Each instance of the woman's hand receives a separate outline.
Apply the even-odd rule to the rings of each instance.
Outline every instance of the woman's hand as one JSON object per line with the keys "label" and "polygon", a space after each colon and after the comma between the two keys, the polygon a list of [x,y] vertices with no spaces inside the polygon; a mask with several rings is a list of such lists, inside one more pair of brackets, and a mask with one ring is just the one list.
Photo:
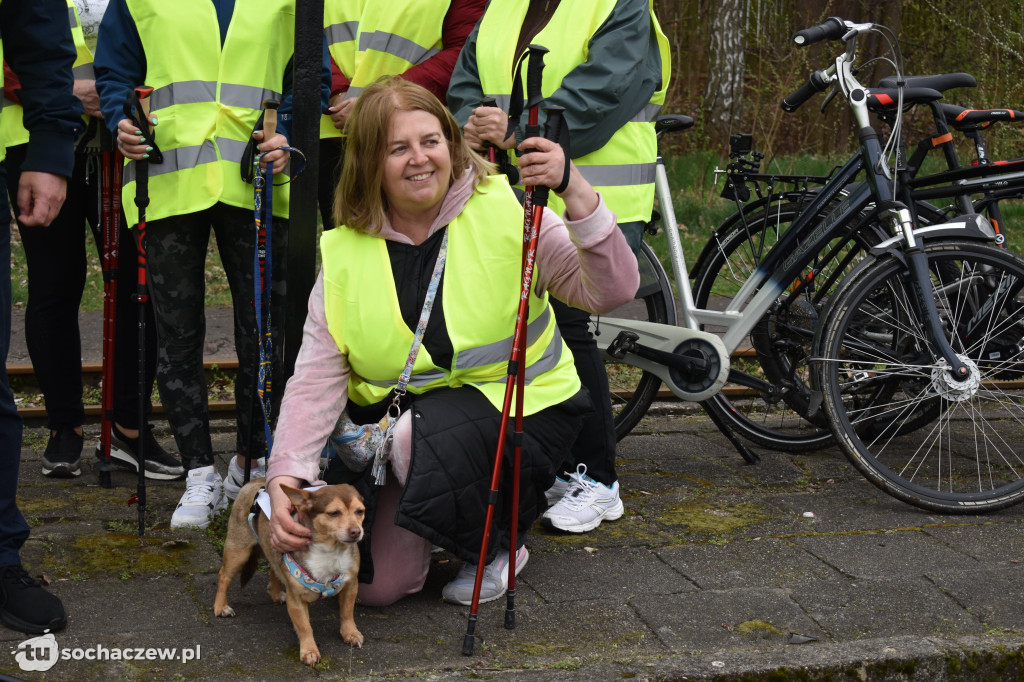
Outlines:
{"label": "woman's hand", "polygon": [[[127,158],[138,161],[148,157],[148,153],[153,150],[145,132],[139,130],[130,118],[123,118],[117,124],[117,144],[122,154]],[[153,126],[157,125],[157,116],[151,116],[150,121]]]}
{"label": "woman's hand", "polygon": [[345,93],[339,93],[332,97],[327,112],[330,117],[335,128],[339,130],[343,129],[348,119],[357,98],[344,99]]}
{"label": "woman's hand", "polygon": [[502,109],[495,107],[480,106],[473,110],[464,128],[464,137],[472,148],[479,151],[484,149],[484,143],[489,142],[502,149],[509,149],[515,146],[515,134],[505,137],[508,129],[508,117]]}
{"label": "woman's hand", "polygon": [[[532,151],[519,158],[519,166],[521,181],[524,186],[546,186],[556,190],[564,180],[567,161],[560,145],[543,137],[534,137],[523,141],[520,146],[521,150],[531,149]],[[565,204],[567,217],[577,220],[591,215],[599,204],[599,196],[570,161],[568,185],[558,194]]]}
{"label": "woman's hand", "polygon": [[295,521],[292,517],[295,509],[288,497],[281,489],[281,483],[297,489],[303,487],[303,482],[294,477],[286,476],[276,476],[267,483],[267,490],[271,501],[270,532],[271,544],[274,549],[283,553],[302,550],[307,548],[311,542],[312,533],[309,529]]}
{"label": "woman's hand", "polygon": [[261,167],[265,168],[267,164],[273,164],[273,173],[278,173],[283,172],[287,165],[290,158],[290,152],[280,148],[288,145],[288,140],[283,134],[276,132],[264,141],[264,131],[258,130],[253,133],[253,138],[259,142],[258,146],[259,152],[269,152],[261,160]]}

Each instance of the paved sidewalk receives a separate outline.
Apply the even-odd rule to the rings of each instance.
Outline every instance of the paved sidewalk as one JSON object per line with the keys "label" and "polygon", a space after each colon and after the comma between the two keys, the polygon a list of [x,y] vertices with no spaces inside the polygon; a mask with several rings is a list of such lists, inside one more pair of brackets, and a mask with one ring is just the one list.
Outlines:
{"label": "paved sidewalk", "polygon": [[[23,556],[32,575],[45,575],[69,611],[69,628],[53,636],[61,656],[46,672],[25,670],[25,635],[0,628],[8,653],[0,654],[0,672],[24,680],[136,680],[475,679],[844,680],[1021,680],[1024,672],[1024,505],[986,516],[943,517],[906,506],[868,485],[834,450],[796,456],[760,451],[762,463],[748,467],[701,413],[679,406],[667,406],[620,444],[619,467],[627,514],[587,535],[573,536],[532,529],[528,542],[532,558],[518,581],[515,630],[503,629],[505,600],[481,606],[474,656],[461,655],[468,608],[442,603],[439,592],[459,564],[446,554],[435,554],[426,589],[386,609],[357,607],[356,620],[367,642],[354,651],[340,641],[335,601],[321,601],[311,608],[314,632],[325,661],[313,672],[298,662],[297,641],[284,608],[269,601],[264,570],[244,589],[235,584],[228,595],[238,616],[221,620],[211,614],[219,560],[218,533],[169,530],[166,525],[183,488],[180,482],[149,484],[150,527],[141,546],[136,533],[136,508],[125,503],[134,490],[135,475],[115,473],[113,489],[99,488],[91,471],[74,481],[49,480],[39,473],[45,431],[27,429],[18,502],[34,529]],[[222,471],[235,442],[231,423],[216,422],[215,445]],[[173,648],[177,660],[87,660],[98,652],[107,658]],[[161,442],[172,444],[164,422],[157,424]],[[90,425],[88,442],[95,443],[97,427]]]}

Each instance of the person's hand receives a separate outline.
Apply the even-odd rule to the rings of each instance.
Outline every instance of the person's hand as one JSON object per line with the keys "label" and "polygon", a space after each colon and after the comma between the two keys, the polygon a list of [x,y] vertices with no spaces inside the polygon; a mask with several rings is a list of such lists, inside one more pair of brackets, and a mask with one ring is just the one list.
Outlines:
{"label": "person's hand", "polygon": [[288,145],[288,140],[283,134],[276,132],[267,139],[264,140],[264,132],[259,130],[254,133],[254,138],[259,143],[258,148],[260,152],[269,152],[261,160],[261,167],[266,167],[267,164],[272,164],[273,173],[278,173],[283,172],[287,165],[290,158],[290,152],[280,148]]}
{"label": "person's hand", "polygon": [[17,202],[20,212],[19,220],[25,226],[44,226],[49,225],[58,213],[64,201],[66,194],[67,181],[64,177],[46,172],[32,171],[25,171],[21,173],[17,194]]}
{"label": "person's hand", "polygon": [[508,118],[504,111],[497,107],[480,106],[473,110],[464,128],[464,137],[472,148],[479,151],[483,149],[486,141],[502,149],[509,149],[515,146],[515,134],[505,137],[508,129]]}
{"label": "person's hand", "polygon": [[297,551],[305,549],[310,545],[312,534],[310,530],[293,519],[292,515],[295,511],[294,506],[280,487],[282,483],[291,487],[301,488],[303,483],[299,479],[288,476],[275,476],[267,485],[267,490],[270,497],[271,508],[270,523],[270,533],[271,545],[274,549],[283,553]]}
{"label": "person's hand", "polygon": [[344,99],[345,93],[338,93],[332,97],[327,111],[335,128],[339,130],[343,130],[357,98]]}
{"label": "person's hand", "polygon": [[[127,158],[138,161],[148,157],[148,153],[152,151],[151,140],[147,139],[146,133],[140,131],[130,119],[126,117],[120,120],[117,125],[117,145],[123,155]],[[157,116],[150,116],[150,122],[154,127],[157,123]]]}
{"label": "person's hand", "polygon": [[89,79],[78,79],[74,81],[73,93],[82,103],[86,114],[93,117],[100,118],[104,118],[101,111],[99,97],[95,85],[95,80]]}
{"label": "person's hand", "polygon": [[[566,160],[561,145],[542,137],[535,137],[522,141],[519,150],[532,149],[519,159],[519,166],[521,181],[524,186],[546,186],[556,190],[563,182]],[[569,166],[569,181],[566,187],[558,194],[565,204],[567,216],[576,220],[589,216],[597,209],[600,200],[598,194],[570,161]]]}

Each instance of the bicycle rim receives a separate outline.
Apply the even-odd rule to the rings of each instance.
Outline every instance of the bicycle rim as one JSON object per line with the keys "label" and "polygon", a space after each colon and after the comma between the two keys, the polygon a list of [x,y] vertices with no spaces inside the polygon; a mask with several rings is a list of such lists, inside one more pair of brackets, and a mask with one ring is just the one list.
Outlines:
{"label": "bicycle rim", "polygon": [[820,371],[825,407],[841,447],[851,463],[873,483],[895,497],[920,508],[947,513],[975,513],[1003,508],[1024,500],[1024,259],[1003,249],[977,242],[947,242],[927,246],[932,290],[947,337],[955,353],[972,370],[968,380],[960,383],[949,378],[946,361],[937,355],[924,335],[925,323],[916,310],[903,264],[889,257],[868,268],[838,295],[826,322]]}
{"label": "bicycle rim", "polygon": [[[807,267],[815,273],[782,296],[752,331],[748,341],[732,358],[732,370],[756,382],[766,382],[771,390],[761,390],[732,382],[704,405],[724,419],[742,436],[755,443],[772,449],[796,452],[818,449],[831,443],[832,435],[809,381],[808,359],[811,355],[814,332],[830,292],[862,254],[865,246],[857,230],[850,230],[851,236],[838,239],[824,248],[816,262]],[[801,212],[802,205],[787,203],[768,207],[742,219],[738,214],[726,222],[712,238],[717,240],[717,248],[704,263],[695,277],[694,297],[697,307],[723,309],[746,280],[752,276],[766,254]],[[705,325],[705,331],[721,333],[725,330]]]}

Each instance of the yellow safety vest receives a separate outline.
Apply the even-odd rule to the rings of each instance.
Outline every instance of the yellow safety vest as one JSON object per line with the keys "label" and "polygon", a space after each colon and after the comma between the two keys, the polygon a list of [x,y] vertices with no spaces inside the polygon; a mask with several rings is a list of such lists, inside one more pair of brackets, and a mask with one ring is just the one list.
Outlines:
{"label": "yellow safety vest", "polygon": [[[93,56],[87,47],[78,14],[72,0],[67,0],[69,22],[73,39],[77,54],[73,67],[73,75],[76,80],[95,79],[93,68]],[[5,148],[28,143],[30,135],[23,125],[23,110],[20,104],[3,97],[2,106],[4,112],[3,117],[0,121],[0,137],[3,141]],[[83,115],[83,120],[88,123],[89,117]],[[0,79],[0,87],[2,87],[2,79]]]}
{"label": "yellow safety vest", "polygon": [[[329,52],[333,60],[343,74],[350,78],[355,71],[358,30],[363,9],[368,0],[324,0],[324,31]],[[341,138],[341,131],[335,128],[329,116],[325,114],[321,119],[320,139]]]}
{"label": "yellow safety vest", "polygon": [[[144,84],[154,88],[151,98],[151,112],[158,120],[154,136],[163,154],[163,164],[149,164],[149,205],[146,211],[147,221],[191,213],[222,203],[243,208],[253,207],[253,188],[240,178],[240,162],[265,100],[283,98],[283,74],[294,49],[294,0],[237,0],[222,47],[216,11],[210,0],[126,0],[146,54],[147,68]],[[139,222],[135,203],[135,162],[128,161],[125,168],[122,203],[130,226]],[[288,185],[274,187],[274,216],[288,216]]]}
{"label": "yellow safety vest", "polygon": [[[657,34],[662,61],[662,86],[635,117],[616,132],[603,148],[573,160],[583,176],[602,194],[606,204],[616,215],[619,222],[649,221],[653,207],[655,166],[657,150],[653,119],[664,100],[670,72],[668,42],[651,10],[652,26]],[[589,41],[610,15],[617,0],[595,0],[590,3],[560,3],[545,27],[530,41],[550,49],[544,60],[542,92],[546,98],[561,87],[563,78],[588,59]],[[507,112],[512,85],[513,68],[519,31],[509,27],[521,27],[529,4],[518,0],[491,0],[478,28],[477,45],[477,62],[483,94],[494,97]],[[565,205],[552,193],[549,206],[558,213]]]}
{"label": "yellow safety vest", "polygon": [[[481,192],[474,193],[461,214],[449,224],[448,253],[441,299],[447,329],[454,351],[452,368],[435,366],[427,348],[420,347],[408,391],[417,393],[445,386],[471,385],[479,389],[498,410],[502,409],[508,362],[521,288],[522,209],[504,178],[492,177]],[[402,319],[385,239],[343,228],[325,232],[321,238],[326,316],[329,330],[351,365],[348,394],[357,405],[368,405],[382,401],[395,386],[405,365],[414,335]],[[560,336],[546,293],[529,295],[524,414],[532,414],[568,399],[581,388],[571,353]]]}

